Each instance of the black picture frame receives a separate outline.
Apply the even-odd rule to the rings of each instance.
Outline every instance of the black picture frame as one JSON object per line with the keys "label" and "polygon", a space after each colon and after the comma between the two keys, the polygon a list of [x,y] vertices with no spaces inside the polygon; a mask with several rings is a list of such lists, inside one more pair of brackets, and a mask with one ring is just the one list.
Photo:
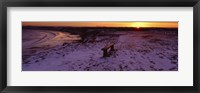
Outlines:
{"label": "black picture frame", "polygon": [[[0,2],[0,21],[1,19],[0,24],[1,31],[0,32],[0,49],[1,53],[0,60],[1,58],[0,65],[1,66],[0,73],[0,91],[3,93],[50,93],[62,93],[66,92],[70,93],[95,92],[103,92],[107,93],[111,92],[124,93],[150,93],[148,92],[157,93],[169,93],[167,92],[174,93],[198,93],[200,92],[199,87],[200,89],[199,82],[200,84],[199,72],[200,68],[198,54],[200,51],[198,47],[199,47],[199,37],[200,35],[198,31],[200,31],[200,0],[3,0],[1,1]],[[87,6],[94,7],[193,7],[193,22],[194,22],[193,26],[194,30],[193,39],[193,55],[194,53],[193,62],[194,66],[193,71],[194,78],[193,80],[194,86],[189,87],[187,86],[182,87],[180,86],[174,86],[176,87],[170,86],[171,87],[163,86],[145,86],[141,87],[137,86],[130,87],[122,86],[88,86],[86,87],[82,86],[72,87],[73,86],[64,87],[54,86],[50,87],[46,86],[38,87],[40,86],[35,87],[27,86],[7,86],[7,32],[7,7],[69,7],[67,6],[74,7],[89,7]]]}

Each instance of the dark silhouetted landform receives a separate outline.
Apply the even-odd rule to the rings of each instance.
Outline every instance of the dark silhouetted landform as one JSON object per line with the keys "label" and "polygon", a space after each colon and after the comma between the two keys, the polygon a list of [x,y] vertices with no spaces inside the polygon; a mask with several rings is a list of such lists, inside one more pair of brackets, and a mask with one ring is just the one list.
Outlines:
{"label": "dark silhouetted landform", "polygon": [[62,26],[64,27],[60,26],[56,27],[57,26],[24,26],[21,28],[26,29],[34,29],[47,30],[51,30],[66,31],[82,31],[93,30],[97,30],[102,31],[102,30],[106,31],[104,30],[113,31],[139,31],[137,30],[144,31],[156,30],[163,31],[178,31],[178,28],[172,28],[156,27],[139,27],[141,28],[133,27],[68,27]]}

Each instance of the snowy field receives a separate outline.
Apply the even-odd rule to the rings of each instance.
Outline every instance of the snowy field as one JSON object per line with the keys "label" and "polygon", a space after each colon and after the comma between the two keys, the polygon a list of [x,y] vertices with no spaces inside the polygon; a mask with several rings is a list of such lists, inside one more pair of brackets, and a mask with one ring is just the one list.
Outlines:
{"label": "snowy field", "polygon": [[[114,32],[104,31],[96,36],[95,35],[95,39],[91,36],[88,36],[86,42],[80,42],[81,38],[80,35],[74,34],[67,32],[62,31],[40,30],[27,29],[23,29],[22,34],[22,67],[22,71],[178,71],[178,36],[177,31],[157,31],[153,30],[149,31],[118,31]],[[109,57],[103,57],[103,52],[101,49],[107,45],[112,42],[115,43],[114,46],[115,51],[111,51]],[[92,41],[88,41],[92,39]]]}

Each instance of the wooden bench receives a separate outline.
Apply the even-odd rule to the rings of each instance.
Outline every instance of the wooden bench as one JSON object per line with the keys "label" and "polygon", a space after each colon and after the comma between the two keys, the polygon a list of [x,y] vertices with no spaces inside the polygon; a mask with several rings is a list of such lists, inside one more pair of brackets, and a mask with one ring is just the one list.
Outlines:
{"label": "wooden bench", "polygon": [[[110,52],[115,50],[114,47],[114,43],[112,43],[105,46],[105,47],[101,49],[103,52],[103,57],[108,57],[110,54]],[[110,50],[110,51],[107,50],[111,49]]]}

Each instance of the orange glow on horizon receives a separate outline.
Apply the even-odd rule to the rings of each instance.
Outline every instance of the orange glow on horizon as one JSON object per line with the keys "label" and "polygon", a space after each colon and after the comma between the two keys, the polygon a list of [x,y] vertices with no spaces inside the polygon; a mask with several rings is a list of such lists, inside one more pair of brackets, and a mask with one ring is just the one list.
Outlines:
{"label": "orange glow on horizon", "polygon": [[65,26],[80,27],[134,27],[138,28],[145,27],[158,27],[173,28],[178,28],[178,22],[22,22],[22,26]]}
{"label": "orange glow on horizon", "polygon": [[133,27],[138,27],[136,28],[144,27],[148,27],[148,24],[147,26],[145,22],[135,22],[130,25]]}

